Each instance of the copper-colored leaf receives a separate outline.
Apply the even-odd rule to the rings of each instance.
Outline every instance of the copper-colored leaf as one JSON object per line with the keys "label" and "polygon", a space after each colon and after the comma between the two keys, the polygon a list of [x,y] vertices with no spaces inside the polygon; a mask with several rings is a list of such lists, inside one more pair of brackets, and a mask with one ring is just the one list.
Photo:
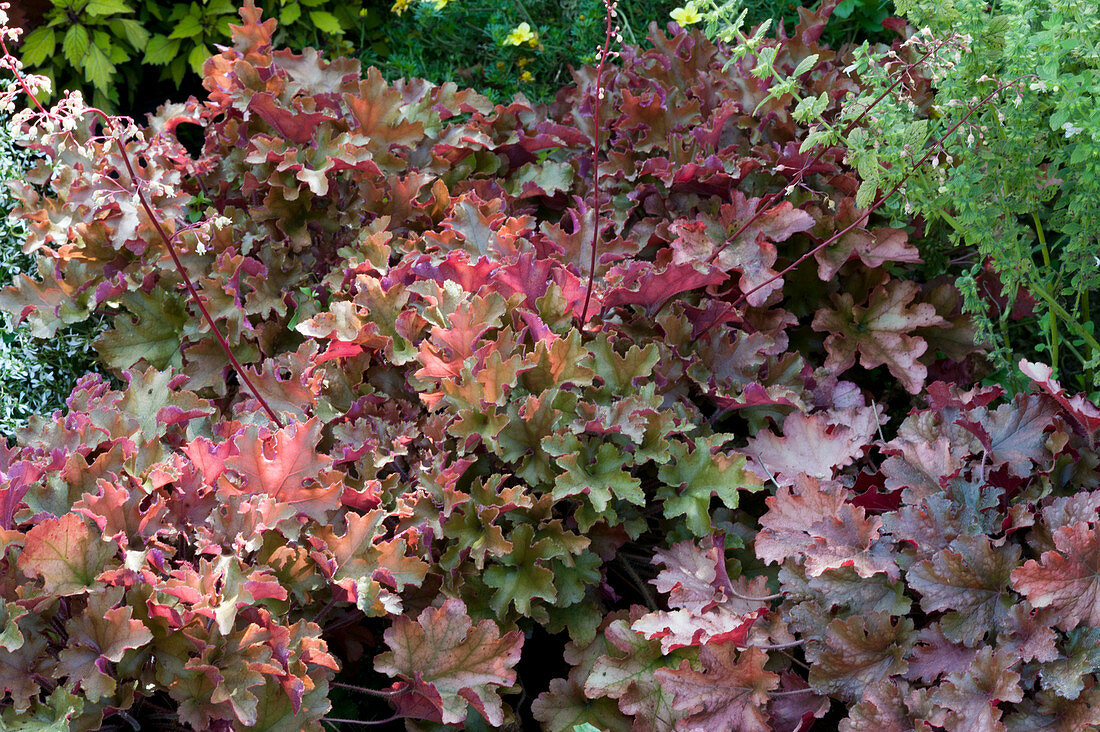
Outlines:
{"label": "copper-colored leaf", "polygon": [[518,630],[502,635],[493,621],[484,620],[474,626],[461,600],[447,599],[441,608],[426,608],[415,622],[401,615],[383,636],[391,650],[375,658],[375,668],[378,672],[403,678],[409,685],[411,694],[421,687],[432,689],[439,697],[438,720],[446,724],[459,724],[466,718],[467,703],[472,704],[491,725],[498,726],[504,722],[503,709],[497,691],[514,683],[516,679],[515,665],[519,659],[523,636]]}

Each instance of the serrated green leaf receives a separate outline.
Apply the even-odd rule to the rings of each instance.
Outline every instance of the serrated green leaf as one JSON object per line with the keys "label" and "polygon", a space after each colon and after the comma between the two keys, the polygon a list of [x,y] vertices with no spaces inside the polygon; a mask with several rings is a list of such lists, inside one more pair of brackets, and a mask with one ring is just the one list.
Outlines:
{"label": "serrated green leaf", "polygon": [[62,43],[62,49],[64,56],[71,66],[83,69],[90,44],[90,39],[86,29],[82,26],[72,26],[66,33]]}
{"label": "serrated green leaf", "polygon": [[285,6],[280,12],[279,21],[280,25],[285,26],[295,23],[301,17],[301,6],[296,2],[292,2]]}
{"label": "serrated green leaf", "polygon": [[819,58],[818,54],[811,54],[811,55],[803,59],[796,67],[791,76],[793,78],[797,78],[805,73],[809,72],[817,63]]}
{"label": "serrated green leaf", "polygon": [[181,19],[179,23],[168,36],[171,39],[182,39],[196,37],[202,37],[204,28],[198,15],[190,14]]}
{"label": "serrated green leaf", "polygon": [[750,75],[761,80],[769,78],[775,74],[773,68],[778,49],[776,46],[768,46],[760,50],[757,55],[756,64],[750,72]]}
{"label": "serrated green leaf", "polygon": [[135,10],[127,3],[123,0],[91,0],[84,8],[84,12],[93,17],[101,17],[118,13],[131,13]]}
{"label": "serrated green leaf", "polygon": [[664,515],[670,519],[683,516],[689,530],[696,536],[707,536],[711,530],[709,509],[712,496],[716,496],[729,508],[737,508],[740,490],[755,491],[761,489],[761,482],[749,471],[745,470],[746,459],[743,455],[711,452],[732,436],[717,433],[709,438],[696,439],[694,450],[685,442],[673,441],[670,446],[671,461],[658,469],[658,478],[667,485],[658,490],[657,497],[664,501]]}
{"label": "serrated green leaf", "polygon": [[490,600],[490,605],[499,615],[503,615],[511,604],[515,606],[516,611],[523,615],[530,614],[532,601],[538,597],[551,603],[555,602],[557,594],[554,584],[554,573],[540,563],[550,558],[553,551],[551,543],[546,540],[533,541],[534,531],[530,525],[520,525],[515,528],[510,538],[513,546],[512,553],[503,558],[504,565],[497,564],[489,568],[484,575],[485,584],[497,590]]}
{"label": "serrated green leaf", "polygon": [[862,179],[866,181],[873,181],[878,179],[879,171],[879,164],[877,158],[871,153],[865,153],[858,156],[856,163],[857,172]]}
{"label": "serrated green leaf", "polygon": [[236,7],[234,3],[229,0],[212,0],[207,7],[207,15],[213,15],[236,14]]}
{"label": "serrated green leaf", "polygon": [[793,113],[795,120],[802,123],[808,123],[818,119],[827,107],[829,100],[828,92],[823,92],[817,97],[807,97],[800,100]]}
{"label": "serrated green leaf", "polygon": [[86,80],[92,83],[95,88],[106,93],[111,79],[117,69],[100,47],[96,45],[90,45],[83,64]]}
{"label": "serrated green leaf", "polygon": [[186,61],[182,56],[177,56],[169,65],[168,72],[174,84],[178,87],[182,81],[188,69]]}
{"label": "serrated green leaf", "polygon": [[1079,164],[1088,158],[1094,156],[1096,151],[1095,146],[1086,144],[1082,142],[1077,144],[1073,147],[1073,151],[1070,157],[1070,164],[1073,165]]}
{"label": "serrated green leaf", "polygon": [[829,129],[818,129],[808,134],[800,147],[800,153],[804,153],[820,145],[834,145],[837,141],[837,133],[831,128]]}
{"label": "serrated green leaf", "polygon": [[122,44],[112,43],[106,46],[106,53],[111,63],[117,66],[123,64],[129,60],[130,54]]}
{"label": "serrated green leaf", "polygon": [[327,11],[310,11],[309,15],[312,22],[318,29],[324,32],[335,35],[342,35],[344,31],[336,17]]}
{"label": "serrated green leaf", "polygon": [[48,56],[52,55],[56,46],[56,37],[53,28],[40,27],[27,35],[21,48],[22,60],[27,67],[36,66],[44,61]]}
{"label": "serrated green leaf", "polygon": [[585,494],[597,512],[604,512],[613,496],[642,507],[645,502],[639,479],[633,476],[624,468],[628,458],[614,444],[604,443],[598,449],[592,461],[583,459],[584,453],[572,453],[559,456],[556,463],[567,471],[556,478],[552,497],[559,499],[574,495]]}
{"label": "serrated green leaf", "polygon": [[188,66],[197,74],[201,74],[203,66],[206,60],[212,55],[207,46],[204,44],[193,48],[188,57]]}
{"label": "serrated green leaf", "polygon": [[144,64],[167,65],[177,58],[181,42],[178,40],[172,40],[163,35],[158,34],[151,37],[145,48]]}
{"label": "serrated green leaf", "polygon": [[139,51],[144,50],[150,38],[150,34],[141,23],[135,20],[131,19],[120,18],[112,21],[111,26],[117,35],[124,36],[133,48]]}
{"label": "serrated green leaf", "polygon": [[860,208],[867,208],[874,202],[878,189],[878,184],[873,180],[864,180],[861,184],[856,195],[856,206]]}
{"label": "serrated green leaf", "polygon": [[124,293],[121,298],[127,309],[137,317],[135,323],[127,313],[115,319],[115,328],[104,332],[94,342],[96,349],[109,365],[118,369],[126,369],[143,359],[158,368],[164,368],[170,364],[179,365],[180,357],[181,332],[188,317],[182,304],[174,298],[155,297],[139,292]]}

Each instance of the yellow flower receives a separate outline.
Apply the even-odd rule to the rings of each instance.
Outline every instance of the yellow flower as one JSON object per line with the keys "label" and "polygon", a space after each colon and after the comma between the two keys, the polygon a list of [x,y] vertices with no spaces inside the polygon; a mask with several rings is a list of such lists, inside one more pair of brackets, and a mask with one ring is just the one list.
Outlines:
{"label": "yellow flower", "polygon": [[433,3],[435,11],[441,10],[445,8],[451,0],[428,0]]}
{"label": "yellow flower", "polygon": [[682,26],[685,27],[701,21],[702,17],[697,10],[693,2],[689,2],[683,7],[674,9],[671,13],[672,19]]}
{"label": "yellow flower", "polygon": [[413,0],[395,0],[391,10],[394,14],[401,15],[410,5]]}
{"label": "yellow flower", "polygon": [[533,80],[533,76],[530,71],[525,70],[521,73],[520,77],[519,77],[521,81],[525,82],[529,82]]}
{"label": "yellow flower", "polygon": [[538,37],[537,33],[533,31],[527,22],[523,22],[513,29],[505,39],[503,45],[519,46],[525,43],[535,46],[538,42]]}

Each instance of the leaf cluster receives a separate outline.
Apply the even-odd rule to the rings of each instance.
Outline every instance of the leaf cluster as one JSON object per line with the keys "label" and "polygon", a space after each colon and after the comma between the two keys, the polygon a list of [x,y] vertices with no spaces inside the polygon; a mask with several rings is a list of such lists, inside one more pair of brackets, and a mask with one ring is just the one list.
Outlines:
{"label": "leaf cluster", "polygon": [[[760,41],[776,74],[753,73],[759,58],[678,28],[650,28],[649,50],[627,46],[597,93],[594,68],[579,68],[549,106],[491,100],[452,84],[385,80],[377,68],[274,48],[276,23],[249,4],[229,46],[204,65],[207,101],[168,105],[122,139],[104,136],[89,115],[62,127],[29,118],[23,129],[42,158],[14,190],[42,278],[22,277],[0,293],[0,305],[42,333],[103,310],[117,313],[96,348],[121,385],[87,375],[53,416],[34,419],[0,455],[0,645],[3,722],[94,729],[117,720],[178,721],[197,729],[321,730],[335,687],[368,691],[359,714],[429,726],[544,724],[545,728],[794,730],[840,705],[848,728],[1029,729],[1096,722],[1092,651],[1097,410],[1034,364],[1023,365],[1042,392],[1002,403],[1000,390],[971,389],[987,368],[952,284],[914,279],[921,260],[905,228],[863,222],[858,175],[838,146],[811,157],[797,99],[825,97],[828,120],[859,87],[844,58],[817,43],[829,14],[804,12],[797,28]],[[190,297],[159,225],[256,391],[243,388]],[[190,125],[202,130],[203,148],[194,156],[177,138]],[[582,322],[593,242],[598,246],[592,307]],[[523,661],[562,669],[548,686]],[[589,207],[598,175],[600,211]]]}

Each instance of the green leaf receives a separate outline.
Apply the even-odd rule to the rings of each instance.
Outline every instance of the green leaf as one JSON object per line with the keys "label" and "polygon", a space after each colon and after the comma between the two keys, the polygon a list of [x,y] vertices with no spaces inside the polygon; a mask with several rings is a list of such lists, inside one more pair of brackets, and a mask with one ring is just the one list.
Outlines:
{"label": "green leaf", "polygon": [[186,61],[182,56],[177,56],[171,63],[168,69],[171,78],[174,84],[178,87],[181,83],[188,69]]}
{"label": "green leaf", "polygon": [[301,6],[296,2],[292,2],[287,5],[281,10],[279,18],[279,25],[286,26],[294,23],[301,17]]}
{"label": "green leaf", "polygon": [[342,35],[344,31],[336,17],[327,11],[310,11],[309,16],[314,25],[323,32],[336,35]]}
{"label": "green leaf", "polygon": [[774,64],[778,51],[778,47],[774,46],[769,46],[761,49],[757,55],[756,64],[754,68],[750,71],[750,75],[756,78],[763,80],[774,76]]}
{"label": "green leaf", "polygon": [[808,134],[800,147],[800,153],[804,153],[812,149],[818,145],[831,145],[837,143],[838,133],[832,128],[824,128],[820,129],[816,129]]}
{"label": "green leaf", "polygon": [[[130,55],[126,48],[121,43],[112,43],[110,39],[107,39],[106,44],[99,47],[105,48],[109,61],[116,66],[123,64],[129,60]],[[112,93],[118,89],[112,88]]]}
{"label": "green leaf", "polygon": [[162,34],[152,35],[145,49],[144,63],[159,65],[165,65],[170,63],[177,58],[179,49],[181,44],[180,40],[172,40]]}
{"label": "green leaf", "polygon": [[71,66],[79,69],[84,66],[90,43],[89,36],[84,26],[72,26],[66,33],[62,43],[62,49],[65,57]]}
{"label": "green leaf", "polygon": [[36,66],[53,54],[56,44],[55,32],[50,28],[40,27],[26,36],[21,50],[23,63],[28,67]]}
{"label": "green leaf", "polygon": [[755,491],[761,489],[761,483],[753,474],[745,469],[745,456],[712,451],[733,436],[717,433],[709,438],[697,438],[693,450],[683,441],[670,442],[670,453],[673,460],[658,469],[658,478],[667,485],[658,490],[658,498],[664,499],[664,515],[670,519],[684,515],[689,530],[696,536],[705,536],[711,532],[709,509],[712,496],[716,496],[729,508],[737,508],[740,489]]}
{"label": "green leaf", "polygon": [[202,74],[202,69],[205,62],[212,55],[207,46],[205,44],[194,47],[188,57],[188,64],[193,71],[197,74]]}
{"label": "green leaf", "polygon": [[553,496],[556,500],[572,495],[587,494],[587,498],[599,513],[605,511],[612,496],[643,507],[645,502],[639,479],[623,468],[628,458],[614,444],[604,443],[598,448],[594,460],[580,460],[586,451],[563,454],[557,457],[557,463],[567,471],[556,478]]}
{"label": "green leaf", "polygon": [[1073,147],[1073,151],[1070,157],[1070,165],[1076,165],[1082,162],[1088,158],[1095,155],[1096,150],[1094,146],[1083,143],[1078,143]]}
{"label": "green leaf", "polygon": [[516,527],[510,537],[513,545],[513,552],[502,559],[507,566],[494,565],[485,572],[484,580],[487,585],[497,590],[490,600],[491,607],[500,615],[504,614],[511,603],[522,616],[530,613],[532,600],[539,597],[550,603],[555,602],[557,594],[554,585],[554,573],[540,563],[553,555],[553,547],[548,540],[533,541],[534,531],[530,525],[523,524]]}
{"label": "green leaf", "polygon": [[856,206],[860,208],[868,208],[875,200],[878,189],[877,181],[872,180],[864,180],[861,184],[856,195]]}
{"label": "green leaf", "polygon": [[816,53],[811,55],[803,59],[797,66],[791,75],[791,78],[796,78],[810,71],[817,64],[819,57]]}
{"label": "green leaf", "polygon": [[84,8],[84,12],[93,17],[100,17],[120,13],[131,13],[135,10],[127,3],[123,0],[91,0]]}
{"label": "green leaf", "polygon": [[101,48],[95,45],[90,45],[84,61],[84,70],[86,80],[92,83],[94,87],[106,93],[111,79],[117,69]]}
{"label": "green leaf", "polygon": [[212,0],[207,7],[207,15],[213,15],[236,14],[236,5],[229,0]]}
{"label": "green leaf", "polygon": [[59,685],[50,695],[44,704],[36,700],[29,710],[21,712],[10,706],[4,710],[3,716],[0,720],[0,728],[5,732],[67,732],[71,729],[70,718],[81,713],[84,705],[83,699],[71,693],[65,685]]}
{"label": "green leaf", "polygon": [[829,99],[828,92],[823,92],[817,97],[807,97],[800,100],[793,113],[795,120],[801,123],[809,123],[818,119],[828,105]]}
{"label": "green leaf", "polygon": [[141,23],[132,19],[117,19],[111,22],[111,26],[117,35],[124,36],[133,48],[139,51],[144,50],[150,38],[150,34]]}
{"label": "green leaf", "polygon": [[202,38],[203,32],[203,26],[200,17],[194,14],[189,14],[183,18],[168,37],[172,39],[182,39],[194,37]]}
{"label": "green leaf", "polygon": [[115,329],[106,331],[95,340],[94,344],[98,352],[111,367],[125,370],[143,358],[156,368],[164,368],[171,363],[179,364],[181,357],[179,352],[182,328],[188,317],[183,305],[175,298],[156,297],[132,291],[120,296],[128,311],[136,316],[136,322],[124,314],[115,319]]}

